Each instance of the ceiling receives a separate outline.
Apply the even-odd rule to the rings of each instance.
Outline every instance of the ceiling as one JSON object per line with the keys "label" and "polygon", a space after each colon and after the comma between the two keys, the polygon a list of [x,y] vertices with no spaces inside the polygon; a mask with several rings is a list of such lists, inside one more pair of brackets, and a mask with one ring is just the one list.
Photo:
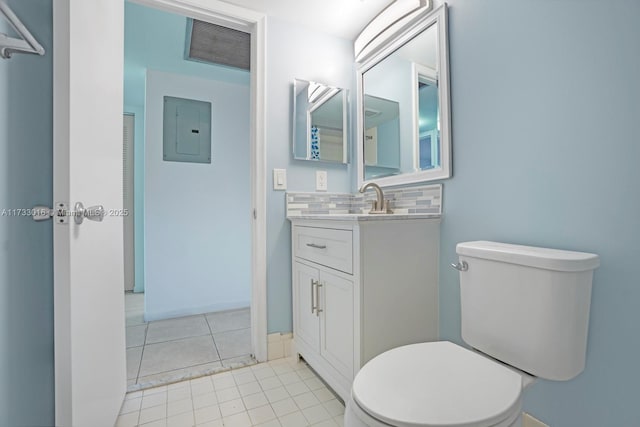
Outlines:
{"label": "ceiling", "polygon": [[367,23],[394,0],[223,0],[226,2],[264,13],[268,16],[273,16],[283,20],[296,23],[326,33],[350,40],[354,40]]}

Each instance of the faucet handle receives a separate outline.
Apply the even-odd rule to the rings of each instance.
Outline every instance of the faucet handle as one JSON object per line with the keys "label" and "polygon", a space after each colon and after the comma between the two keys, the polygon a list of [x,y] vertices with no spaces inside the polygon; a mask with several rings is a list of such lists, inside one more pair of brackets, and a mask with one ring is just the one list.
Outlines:
{"label": "faucet handle", "polygon": [[378,210],[377,201],[378,200],[372,200],[371,212],[374,212]]}

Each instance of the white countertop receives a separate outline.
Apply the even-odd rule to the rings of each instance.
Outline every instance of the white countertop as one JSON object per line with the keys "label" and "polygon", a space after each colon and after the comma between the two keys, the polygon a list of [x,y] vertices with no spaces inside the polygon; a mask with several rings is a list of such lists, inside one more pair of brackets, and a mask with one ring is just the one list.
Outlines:
{"label": "white countertop", "polygon": [[286,217],[291,221],[300,220],[318,220],[322,221],[327,220],[354,221],[365,221],[388,220],[400,220],[423,219],[438,219],[442,216],[439,214],[403,214],[405,213],[397,214],[394,213],[390,214],[310,214]]}

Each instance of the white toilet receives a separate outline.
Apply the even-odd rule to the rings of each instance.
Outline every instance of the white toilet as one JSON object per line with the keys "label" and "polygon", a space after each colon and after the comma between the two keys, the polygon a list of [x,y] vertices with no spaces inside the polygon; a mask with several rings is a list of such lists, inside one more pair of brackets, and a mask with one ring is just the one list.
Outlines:
{"label": "white toilet", "polygon": [[575,377],[584,369],[593,271],[599,264],[599,256],[592,254],[482,241],[457,244],[459,263],[453,266],[460,270],[462,338],[474,351],[446,341],[413,344],[392,349],[370,360],[355,377],[344,417],[346,427],[380,426],[423,427],[508,427],[520,425],[523,388],[536,377],[562,381]]}

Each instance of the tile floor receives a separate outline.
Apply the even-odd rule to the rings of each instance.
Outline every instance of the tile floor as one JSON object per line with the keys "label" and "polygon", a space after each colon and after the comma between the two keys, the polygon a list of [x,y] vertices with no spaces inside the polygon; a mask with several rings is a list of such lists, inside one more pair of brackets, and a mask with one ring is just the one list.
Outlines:
{"label": "tile floor", "polygon": [[153,427],[242,427],[259,426],[266,427],[343,426],[344,406],[304,362],[286,358],[233,370],[226,372],[127,394],[115,427],[132,427],[136,426]]}
{"label": "tile floor", "polygon": [[130,391],[183,380],[230,369],[254,364],[255,360],[251,357],[250,330],[250,309],[243,309],[148,322],[143,320],[144,294],[125,293],[127,358],[127,378]]}

